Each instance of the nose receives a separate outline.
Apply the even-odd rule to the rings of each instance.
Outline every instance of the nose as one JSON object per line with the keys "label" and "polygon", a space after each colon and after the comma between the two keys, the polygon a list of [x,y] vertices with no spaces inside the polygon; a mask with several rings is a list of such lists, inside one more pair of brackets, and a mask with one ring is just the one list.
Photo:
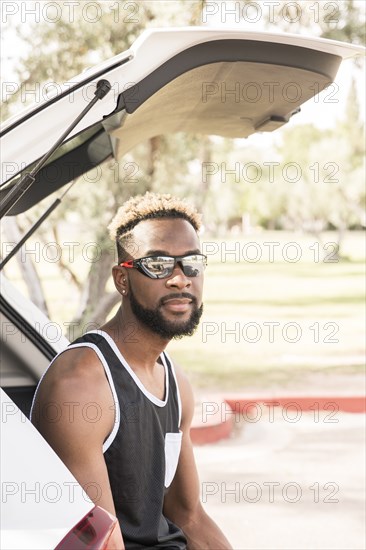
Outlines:
{"label": "nose", "polygon": [[192,283],[191,279],[185,275],[178,262],[175,267],[171,276],[166,281],[166,285],[170,288],[176,288],[180,290],[191,287]]}

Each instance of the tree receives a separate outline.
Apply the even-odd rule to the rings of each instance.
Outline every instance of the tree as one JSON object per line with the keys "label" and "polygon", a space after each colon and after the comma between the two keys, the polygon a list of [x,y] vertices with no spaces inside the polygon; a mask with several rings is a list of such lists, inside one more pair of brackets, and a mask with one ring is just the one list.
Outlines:
{"label": "tree", "polygon": [[[177,136],[155,137],[140,145],[118,162],[113,160],[104,164],[98,184],[91,185],[88,175],[79,179],[58,208],[37,232],[37,239],[45,245],[54,241],[61,251],[64,246],[62,229],[69,218],[75,224],[75,212],[79,226],[94,248],[95,257],[91,259],[89,272],[81,277],[75,266],[75,262],[65,261],[62,255],[57,265],[61,276],[69,282],[76,297],[72,322],[72,337],[76,337],[83,329],[87,322],[98,326],[103,323],[113,307],[121,300],[119,294],[108,286],[112,264],[115,260],[114,248],[106,233],[106,228],[120,205],[132,195],[155,189],[184,195],[189,165],[197,155],[203,154],[201,141],[181,134]],[[179,12],[170,9],[170,4],[162,2],[130,3],[119,1],[111,4],[103,2],[93,3],[99,17],[92,21],[93,13],[86,14],[81,3],[76,6],[70,18],[70,11],[62,9],[62,15],[54,24],[38,23],[29,28],[17,27],[17,34],[23,40],[32,40],[33,49],[19,63],[17,72],[21,87],[7,102],[5,111],[8,115],[18,104],[34,100],[35,92],[42,96],[45,92],[48,83],[67,81],[87,67],[128,49],[132,42],[150,25],[186,23],[191,24],[197,21],[203,2],[197,3],[196,10]],[[43,292],[37,267],[31,258],[27,258],[27,272],[19,254],[18,259],[31,299],[47,314],[49,309]],[[8,241],[13,241],[23,233],[27,227],[37,219],[45,207],[42,203],[3,226]],[[207,155],[210,142],[205,139]],[[48,205],[55,196],[44,200]],[[193,188],[190,193],[194,199],[195,193]],[[65,7],[64,2],[59,2],[60,7]],[[136,13],[132,13],[131,8],[138,9]]]}
{"label": "tree", "polygon": [[[359,108],[354,81],[350,89],[345,116],[331,130],[320,130],[312,125],[298,126],[284,131],[282,145],[278,148],[282,159],[281,170],[282,186],[286,185],[292,189],[285,198],[285,211],[283,215],[283,221],[289,228],[307,231],[315,235],[320,242],[322,238],[322,232],[326,229],[333,228],[337,230],[337,245],[339,250],[346,229],[353,227],[361,227],[365,225],[365,197],[364,176],[365,142],[363,134],[363,126],[359,116]],[[286,173],[288,182],[283,181]]]}
{"label": "tree", "polygon": [[[91,185],[88,176],[80,178],[48,221],[37,233],[38,241],[45,243],[54,242],[64,249],[63,230],[68,223],[77,223],[85,238],[94,244],[94,256],[87,271],[62,256],[58,262],[59,276],[66,280],[73,293],[73,321],[81,331],[86,321],[100,325],[120,299],[110,284],[110,267],[116,259],[112,244],[106,237],[105,229],[120,204],[130,196],[148,190],[166,191],[190,198],[204,214],[205,226],[211,232],[225,230],[231,222],[248,212],[255,223],[265,226],[315,228],[336,227],[340,233],[350,225],[360,225],[365,194],[361,190],[364,148],[361,122],[358,117],[356,86],[351,89],[346,118],[338,124],[336,131],[321,131],[311,125],[283,130],[283,144],[272,158],[278,158],[274,182],[263,174],[257,182],[253,171],[243,177],[242,166],[256,162],[263,171],[268,152],[247,142],[244,149],[234,141],[180,134],[156,137],[138,146],[118,163],[111,161],[105,164],[98,185]],[[143,30],[152,26],[203,24],[203,9],[213,6],[202,0],[188,4],[184,0],[170,1],[139,2],[88,2],[93,11],[85,12],[83,3],[77,3],[70,17],[70,2],[58,2],[63,16],[51,23],[46,21],[16,28],[18,38],[30,42],[33,48],[18,63],[17,77],[22,86],[6,103],[4,111],[5,117],[22,103],[33,101],[36,92],[45,93],[47,83],[67,81],[86,68],[127,49]],[[289,32],[300,32],[304,29],[318,35],[361,43],[364,34],[361,2],[337,2],[335,12],[331,9],[334,3],[300,2],[274,2],[274,11],[266,14],[268,28],[274,24]],[[31,298],[46,311],[53,305],[45,299],[37,273],[38,265],[33,265],[25,275]],[[14,231],[22,232],[47,206],[39,205],[18,218],[9,229],[9,241],[13,240]],[[288,181],[285,165],[294,161],[304,168],[300,182]],[[343,174],[331,176],[332,165],[323,166],[329,151],[340,151],[337,159]],[[243,1],[234,4],[243,16],[249,16],[255,3]],[[230,168],[240,163],[241,176],[223,176],[221,162]],[[203,172],[206,166],[217,164],[218,173]],[[297,20],[295,3],[301,7],[301,17]],[[321,183],[313,181],[316,173]],[[327,182],[327,178],[340,180]],[[50,204],[52,197],[44,201]]]}
{"label": "tree", "polygon": [[[325,38],[363,45],[365,41],[365,3],[361,0],[338,0],[335,2],[310,2],[307,0],[299,0],[296,2],[288,2],[285,0],[281,0],[272,4],[267,3],[267,8],[263,14],[267,28],[280,27],[283,31],[293,33],[300,33],[305,32]],[[249,0],[245,3],[250,4]]]}

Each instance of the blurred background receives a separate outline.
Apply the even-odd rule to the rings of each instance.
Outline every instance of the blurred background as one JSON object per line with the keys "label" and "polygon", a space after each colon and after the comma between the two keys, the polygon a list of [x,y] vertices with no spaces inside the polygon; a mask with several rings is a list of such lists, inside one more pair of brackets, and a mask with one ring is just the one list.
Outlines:
{"label": "blurred background", "polygon": [[[71,339],[103,323],[117,308],[120,300],[111,283],[110,269],[115,259],[114,247],[105,230],[119,206],[130,196],[148,190],[173,193],[191,200],[203,214],[202,246],[210,261],[206,272],[205,311],[201,327],[193,338],[170,343],[170,350],[190,374],[195,387],[235,389],[276,386],[302,387],[306,384],[344,386],[343,375],[352,375],[348,382],[359,386],[364,358],[364,322],[365,194],[364,85],[363,60],[343,62],[335,83],[306,104],[284,129],[239,140],[179,134],[155,137],[127,154],[119,163],[112,161],[82,177],[59,207],[4,270],[52,320],[47,336],[57,339],[61,332]],[[364,42],[365,25],[364,2],[222,2],[178,1],[118,2],[23,2],[3,4],[2,55],[2,116],[4,120],[24,105],[46,99],[62,83],[95,64],[127,49],[145,28],[164,26],[228,26],[250,31],[281,31],[318,36],[360,44]],[[2,224],[3,254],[52,201],[47,201],[17,218],[9,218]]]}
{"label": "blurred background", "polygon": [[[80,178],[65,200],[3,271],[52,319],[45,329],[49,339],[58,340],[63,333],[71,340],[90,329],[97,328],[116,311],[121,299],[114,289],[110,274],[116,256],[106,228],[120,205],[131,196],[148,190],[186,196],[203,213],[202,250],[208,257],[204,295],[205,313],[194,337],[170,342],[169,351],[188,373],[197,395],[197,419],[202,421],[203,404],[213,403],[222,414],[223,396],[233,394],[297,395],[314,396],[314,404],[294,422],[277,410],[271,421],[267,408],[256,423],[240,415],[236,418],[230,439],[196,449],[203,501],[237,548],[352,550],[365,547],[364,504],[364,416],[338,411],[332,396],[365,394],[365,203],[364,60],[343,62],[335,83],[304,105],[283,129],[242,140],[183,135],[158,136],[140,145],[118,162],[112,161]],[[365,1],[285,2],[154,0],[150,1],[56,2],[2,2],[2,120],[7,118],[29,103],[43,101],[58,88],[55,83],[65,83],[83,70],[126,50],[146,28],[169,26],[225,26],[250,31],[288,32],[363,44],[365,36]],[[52,201],[52,196],[30,211],[2,222],[2,257]],[[317,409],[316,395],[329,395],[336,409]],[[271,497],[270,483],[279,491]]]}

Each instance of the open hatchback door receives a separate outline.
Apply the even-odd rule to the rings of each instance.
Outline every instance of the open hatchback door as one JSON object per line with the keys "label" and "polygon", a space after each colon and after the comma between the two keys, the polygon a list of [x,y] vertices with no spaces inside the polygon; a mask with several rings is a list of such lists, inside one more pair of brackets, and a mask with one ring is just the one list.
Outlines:
{"label": "open hatchback door", "polygon": [[175,132],[187,132],[197,134],[212,134],[234,138],[243,138],[257,132],[272,131],[287,123],[305,102],[321,91],[333,81],[342,60],[364,52],[362,47],[327,40],[294,35],[247,32],[234,30],[188,27],[150,30],[144,32],[129,50],[83,73],[64,85],[58,95],[26,110],[6,122],[2,129],[1,149],[3,162],[0,199],[4,197],[24,171],[29,171],[92,99],[97,83],[100,79],[107,79],[112,87],[110,93],[92,109],[38,174],[35,183],[8,212],[13,215],[26,210],[57,189],[109,158],[119,159],[136,145],[153,136]]}

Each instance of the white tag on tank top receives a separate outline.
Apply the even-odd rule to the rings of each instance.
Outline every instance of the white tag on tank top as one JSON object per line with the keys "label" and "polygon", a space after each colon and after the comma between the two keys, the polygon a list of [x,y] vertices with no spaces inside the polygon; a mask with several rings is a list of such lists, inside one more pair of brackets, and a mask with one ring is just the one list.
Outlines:
{"label": "white tag on tank top", "polygon": [[180,453],[182,437],[182,433],[181,431],[177,433],[166,433],[165,438],[165,481],[164,483],[165,487],[169,487],[174,477],[177,467]]}

